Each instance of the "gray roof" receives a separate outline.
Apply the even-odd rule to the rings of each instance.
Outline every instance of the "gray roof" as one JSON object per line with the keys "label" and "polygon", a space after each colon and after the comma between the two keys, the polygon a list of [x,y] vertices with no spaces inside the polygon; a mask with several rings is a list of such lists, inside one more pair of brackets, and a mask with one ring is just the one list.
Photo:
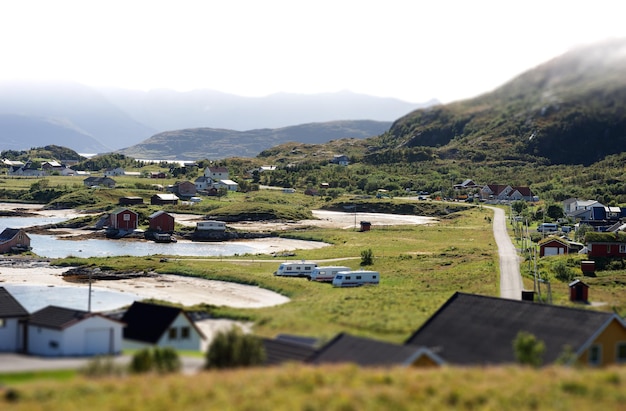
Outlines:
{"label": "gray roof", "polygon": [[6,318],[27,317],[28,313],[24,307],[3,287],[0,287],[0,318]]}
{"label": "gray roof", "polygon": [[416,352],[422,347],[402,345],[379,341],[361,337],[352,336],[348,334],[341,333],[321,348],[309,361],[314,364],[333,363],[354,363],[363,366],[385,366],[404,365],[410,363],[415,357]]}
{"label": "gray roof", "polygon": [[293,341],[278,339],[263,339],[263,345],[265,350],[266,358],[265,363],[269,365],[276,365],[287,362],[304,362],[315,353],[315,349],[313,346]]}
{"label": "gray roof", "polygon": [[78,310],[55,306],[48,306],[34,313],[33,313],[29,321],[29,325],[41,326],[41,327],[57,329],[64,329],[90,317],[99,315],[94,313],[90,313],[86,311]]}
{"label": "gray roof", "polygon": [[597,333],[602,331],[614,318],[623,323],[618,316],[612,313],[548,305],[525,301],[521,301],[467,294],[457,292],[419,329],[407,340],[405,344],[428,347],[450,364],[488,364],[511,363],[516,361],[513,348],[513,342],[520,330],[530,333],[545,343],[544,363],[553,363],[562,353],[565,346],[569,345],[578,354],[589,345]]}
{"label": "gray roof", "polygon": [[0,234],[0,243],[5,243],[3,242],[9,241],[15,237],[19,232],[24,230],[19,229],[9,228],[5,228]]}

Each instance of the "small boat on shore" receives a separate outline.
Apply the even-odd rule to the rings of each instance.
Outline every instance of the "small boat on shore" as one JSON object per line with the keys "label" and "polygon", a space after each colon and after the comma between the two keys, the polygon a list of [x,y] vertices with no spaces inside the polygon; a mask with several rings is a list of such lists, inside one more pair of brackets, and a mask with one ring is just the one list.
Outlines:
{"label": "small boat on shore", "polygon": [[157,243],[173,243],[177,242],[177,240],[173,235],[166,233],[154,233],[153,237],[154,235],[153,241]]}

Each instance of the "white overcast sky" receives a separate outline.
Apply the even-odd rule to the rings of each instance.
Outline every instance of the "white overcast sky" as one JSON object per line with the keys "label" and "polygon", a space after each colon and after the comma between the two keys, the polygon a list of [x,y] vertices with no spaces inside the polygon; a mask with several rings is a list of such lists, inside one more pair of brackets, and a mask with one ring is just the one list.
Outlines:
{"label": "white overcast sky", "polygon": [[0,2],[0,80],[71,80],[94,86],[110,86],[134,89],[170,88],[181,91],[204,88],[246,96],[262,96],[278,92],[311,94],[344,90],[384,97],[393,97],[416,103],[436,98],[444,103],[477,95],[495,88],[517,75],[578,45],[613,37],[626,37],[626,1],[580,0],[506,0],[492,1],[470,0],[331,0],[300,1],[296,0],[124,0],[17,0]]}

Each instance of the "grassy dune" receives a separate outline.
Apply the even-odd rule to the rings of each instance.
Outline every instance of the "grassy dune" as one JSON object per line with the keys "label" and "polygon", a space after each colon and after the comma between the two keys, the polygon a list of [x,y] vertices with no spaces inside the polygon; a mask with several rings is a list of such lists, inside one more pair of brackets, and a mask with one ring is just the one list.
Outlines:
{"label": "grassy dune", "polygon": [[116,410],[120,411],[223,410],[307,410],[311,411],[416,410],[566,410],[579,409],[620,410],[626,401],[626,367],[601,370],[583,370],[553,367],[538,370],[520,367],[420,369],[395,368],[391,369],[364,369],[349,365],[313,367],[292,364],[277,368],[206,372],[191,376],[179,375],[162,376],[158,375],[94,379],[78,378],[68,382],[41,381],[15,385],[4,389],[4,395],[0,395],[0,410]]}

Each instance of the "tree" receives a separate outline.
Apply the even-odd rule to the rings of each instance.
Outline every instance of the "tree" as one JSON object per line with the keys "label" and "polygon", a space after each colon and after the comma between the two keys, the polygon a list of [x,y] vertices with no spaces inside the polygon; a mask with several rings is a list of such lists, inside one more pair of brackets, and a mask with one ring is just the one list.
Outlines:
{"label": "tree", "polygon": [[374,264],[373,263],[373,254],[371,249],[369,249],[361,251],[361,261],[360,265],[362,266],[366,266]]}
{"label": "tree", "polygon": [[547,207],[546,215],[551,218],[551,219],[556,221],[560,218],[564,217],[564,212],[562,207],[556,204],[552,204]]}
{"label": "tree", "polygon": [[526,202],[524,201],[514,201],[511,205],[513,211],[518,215],[522,214],[522,213],[528,206]]}
{"label": "tree", "polygon": [[542,365],[543,361],[542,357],[545,351],[545,345],[543,341],[539,340],[532,334],[521,330],[517,335],[513,342],[513,347],[516,359],[521,365],[529,365],[534,367],[538,367]]}
{"label": "tree", "polygon": [[217,369],[252,366],[262,364],[265,360],[265,353],[262,342],[259,338],[250,334],[244,334],[238,327],[234,327],[227,331],[218,333],[211,343],[207,351],[205,368],[210,369],[217,368]]}

